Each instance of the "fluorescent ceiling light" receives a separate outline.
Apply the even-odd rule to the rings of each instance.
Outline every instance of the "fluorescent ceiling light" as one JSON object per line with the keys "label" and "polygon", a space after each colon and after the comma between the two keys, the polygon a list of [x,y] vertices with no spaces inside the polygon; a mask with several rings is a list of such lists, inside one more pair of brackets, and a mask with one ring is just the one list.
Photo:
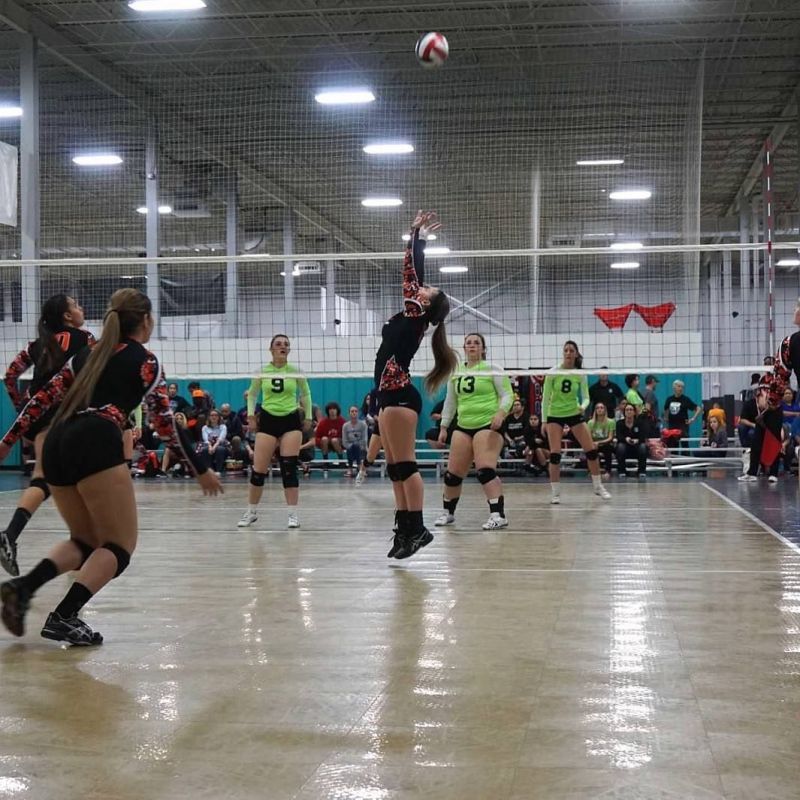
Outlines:
{"label": "fluorescent ceiling light", "polygon": [[188,11],[201,9],[206,7],[204,0],[132,0],[127,4],[132,10],[146,13],[151,12]]}
{"label": "fluorescent ceiling light", "polygon": [[611,269],[625,270],[636,269],[640,266],[639,262],[615,262],[610,265]]}
{"label": "fluorescent ceiling light", "polygon": [[9,105],[0,105],[0,118],[16,118],[21,117],[23,112],[21,107],[17,106]]}
{"label": "fluorescent ceiling light", "polygon": [[397,143],[377,143],[364,146],[363,152],[372,155],[383,155],[408,154],[414,152],[414,146],[408,143],[395,142]]}
{"label": "fluorescent ceiling light", "polygon": [[641,189],[637,189],[635,190],[621,190],[613,191],[609,194],[609,198],[613,200],[644,200],[649,199],[652,195],[652,191]]}
{"label": "fluorescent ceiling light", "polygon": [[792,267],[796,267],[800,266],[800,259],[792,258],[784,258],[777,261],[777,266]]}
{"label": "fluorescent ceiling light", "polygon": [[468,271],[468,266],[454,265],[452,266],[444,266],[439,268],[439,272],[447,274],[464,273]]}
{"label": "fluorescent ceiling light", "polygon": [[72,159],[75,164],[81,166],[105,166],[118,165],[123,162],[122,158],[114,154],[94,154],[92,155],[82,155],[76,156]]}
{"label": "fluorescent ceiling light", "polygon": [[629,251],[642,249],[643,245],[641,242],[619,242],[613,243],[608,247],[613,250]]}
{"label": "fluorescent ceiling light", "polygon": [[[297,277],[301,275],[301,274],[298,270],[293,270],[291,274],[293,277]],[[284,271],[279,272],[280,276],[286,276],[286,272]]]}
{"label": "fluorescent ceiling light", "polygon": [[580,160],[576,161],[576,165],[587,166],[620,165],[624,163],[624,159],[619,159],[612,158],[608,159],[594,159]]}
{"label": "fluorescent ceiling light", "polygon": [[[171,214],[173,209],[170,205],[158,205],[158,213],[164,215]],[[148,212],[147,206],[141,206],[136,209],[137,213],[146,215]]]}
{"label": "fluorescent ceiling light", "polygon": [[583,235],[583,239],[596,238],[612,238],[616,236],[616,233],[607,232],[609,233],[588,233]]}
{"label": "fluorescent ceiling light", "polygon": [[373,102],[376,98],[371,90],[363,88],[351,88],[349,89],[333,89],[320,91],[315,96],[315,100],[319,103],[325,105],[338,105],[363,104]]}
{"label": "fluorescent ceiling light", "polygon": [[425,251],[426,255],[437,255],[450,253],[450,248],[445,246],[436,246],[432,247],[426,247]]}
{"label": "fluorescent ceiling light", "polygon": [[362,206],[369,208],[395,207],[403,204],[402,200],[398,198],[380,197],[374,198],[367,198],[361,201]]}
{"label": "fluorescent ceiling light", "polygon": [[[408,234],[403,234],[402,239],[402,240],[406,242],[410,241],[412,235]],[[435,241],[438,237],[434,234],[429,234],[427,238],[427,241]]]}

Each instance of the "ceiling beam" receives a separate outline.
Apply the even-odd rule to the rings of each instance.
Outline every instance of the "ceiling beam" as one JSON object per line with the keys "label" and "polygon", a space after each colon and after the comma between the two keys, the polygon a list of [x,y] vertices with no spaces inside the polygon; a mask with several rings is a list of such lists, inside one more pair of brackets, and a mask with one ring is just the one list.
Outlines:
{"label": "ceiling beam", "polygon": [[21,33],[34,36],[42,47],[80,73],[158,121],[162,129],[170,129],[189,142],[206,158],[236,172],[242,180],[247,181],[264,193],[265,197],[291,209],[300,217],[331,236],[347,249],[358,252],[368,251],[368,247],[312,207],[292,195],[278,184],[272,181],[238,157],[219,151],[206,143],[198,142],[196,125],[183,117],[181,110],[126,76],[85,52],[81,44],[66,37],[12,0],[0,0],[0,20]]}

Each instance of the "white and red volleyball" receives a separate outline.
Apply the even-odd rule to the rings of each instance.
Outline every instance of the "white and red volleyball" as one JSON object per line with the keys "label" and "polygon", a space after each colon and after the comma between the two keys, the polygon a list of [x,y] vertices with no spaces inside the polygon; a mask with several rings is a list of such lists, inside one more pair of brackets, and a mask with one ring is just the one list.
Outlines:
{"label": "white and red volleyball", "polygon": [[445,36],[437,32],[429,32],[421,36],[417,42],[415,50],[416,56],[419,62],[423,67],[428,68],[441,67],[447,59],[449,52],[449,46]]}

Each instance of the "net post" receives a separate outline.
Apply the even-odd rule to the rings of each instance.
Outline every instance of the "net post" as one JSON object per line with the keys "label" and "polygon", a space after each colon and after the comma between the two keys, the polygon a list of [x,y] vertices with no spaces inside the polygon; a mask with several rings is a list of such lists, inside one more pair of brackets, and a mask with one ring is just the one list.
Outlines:
{"label": "net post", "polygon": [[[20,47],[20,96],[24,112],[20,122],[21,176],[21,255],[23,260],[38,260],[40,256],[41,206],[39,113],[39,88],[38,40],[33,35],[23,35]],[[20,268],[22,321],[26,336],[31,337],[35,336],[40,308],[40,265],[29,265]]]}
{"label": "net post", "polygon": [[[239,336],[238,267],[236,260],[229,260],[226,264],[226,291],[224,317],[225,316],[224,332],[227,337],[235,338]],[[226,188],[226,256],[235,257],[238,253],[238,179],[235,170],[230,170],[227,177]]]}
{"label": "net post", "polygon": [[775,351],[774,308],[774,259],[773,250],[774,216],[773,183],[774,171],[772,155],[772,144],[771,139],[767,138],[764,145],[763,188],[764,226],[764,236],[767,246],[765,254],[765,281],[767,292],[767,331],[768,353],[772,355]]}
{"label": "net post", "polygon": [[157,262],[152,260],[159,258],[159,187],[158,154],[159,139],[157,125],[155,120],[151,120],[146,133],[145,160],[146,179],[145,190],[145,197],[147,212],[145,216],[146,234],[147,280],[147,293],[152,305],[152,309],[156,322],[156,337],[160,339],[162,328],[160,301],[160,285],[159,266]]}

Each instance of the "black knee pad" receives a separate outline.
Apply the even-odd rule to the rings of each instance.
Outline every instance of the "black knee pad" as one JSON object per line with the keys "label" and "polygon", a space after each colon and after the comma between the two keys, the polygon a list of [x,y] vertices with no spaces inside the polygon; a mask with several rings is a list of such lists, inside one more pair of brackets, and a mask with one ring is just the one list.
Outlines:
{"label": "black knee pad", "polygon": [[561,453],[551,453],[549,459],[550,464],[557,465],[561,463]]}
{"label": "black knee pad", "polygon": [[258,472],[254,470],[251,470],[250,479],[250,484],[257,487],[263,487],[267,476],[266,473]]}
{"label": "black knee pad", "polygon": [[81,553],[82,558],[81,563],[81,567],[89,557],[94,551],[94,548],[82,541],[73,537],[69,540],[74,544]]}
{"label": "black knee pad", "polygon": [[117,561],[117,570],[114,577],[119,577],[129,564],[131,556],[124,548],[114,543],[109,542],[102,545],[102,547],[113,553]]}
{"label": "black knee pad", "polygon": [[445,485],[452,487],[460,486],[463,482],[463,479],[464,478],[452,473],[449,470],[445,472],[444,481]]}
{"label": "black knee pad", "polygon": [[44,500],[48,499],[51,493],[48,485],[46,481],[42,478],[33,478],[30,482],[29,486],[32,488],[37,488],[41,490],[44,494]]}
{"label": "black knee pad", "polygon": [[365,458],[363,462],[366,468],[367,467],[371,467],[374,465],[374,461],[371,461],[366,458]]}
{"label": "black knee pad", "polygon": [[401,480],[396,464],[387,464],[386,470],[388,476],[392,482],[397,482]]}
{"label": "black knee pad", "polygon": [[298,471],[298,457],[294,456],[287,456],[279,459],[283,488],[299,488]]}
{"label": "black knee pad", "polygon": [[478,481],[482,486],[488,483],[497,478],[497,474],[495,469],[491,468],[479,468],[476,473]]}
{"label": "black knee pad", "polygon": [[586,457],[587,461],[596,461],[599,457],[599,453],[596,448],[586,452]]}
{"label": "black knee pad", "polygon": [[407,461],[405,462],[399,462],[395,464],[398,476],[400,481],[404,481],[411,477],[418,472],[417,461]]}

